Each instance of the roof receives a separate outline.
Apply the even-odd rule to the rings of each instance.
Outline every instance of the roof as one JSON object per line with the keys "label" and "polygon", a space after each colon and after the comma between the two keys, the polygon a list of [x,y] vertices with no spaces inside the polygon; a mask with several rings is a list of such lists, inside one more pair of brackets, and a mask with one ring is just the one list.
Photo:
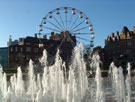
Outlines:
{"label": "roof", "polygon": [[8,47],[0,47],[0,49],[8,49]]}

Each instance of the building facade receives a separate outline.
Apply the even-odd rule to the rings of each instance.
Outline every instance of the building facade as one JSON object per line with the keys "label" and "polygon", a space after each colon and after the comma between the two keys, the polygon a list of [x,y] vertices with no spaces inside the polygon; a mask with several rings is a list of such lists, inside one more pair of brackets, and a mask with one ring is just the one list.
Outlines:
{"label": "building facade", "polygon": [[[40,62],[39,61],[39,59],[42,55],[44,49],[46,49],[48,57],[48,61],[52,64],[54,63],[55,55],[58,49],[60,50],[60,55],[64,61],[65,61],[69,60],[71,55],[72,55],[72,50],[75,45],[76,45],[76,41],[75,37],[70,35],[67,31],[67,34],[63,34],[63,32],[60,34],[56,34],[53,32],[52,32],[50,37],[49,35],[49,39],[47,39],[47,35],[44,35],[43,38],[41,38],[37,37],[37,34],[35,34],[35,37],[31,37],[21,38],[17,41],[15,41],[19,43],[18,44],[14,44],[10,43],[10,45],[8,47],[8,60],[9,68],[17,68],[19,66],[25,67],[27,66],[30,59],[31,59],[36,63]],[[74,42],[74,46],[70,41],[68,40],[72,40]],[[69,38],[64,36],[70,36],[70,39],[67,39]]]}
{"label": "building facade", "polygon": [[105,41],[104,51],[105,57],[105,61],[108,62],[109,65],[112,61],[116,62],[116,65],[122,65],[122,61],[126,64],[125,62],[127,61],[128,62],[134,63],[135,57],[135,26],[133,27],[133,31],[129,31],[129,29],[125,26],[124,28],[123,26],[122,32],[119,34],[118,30],[116,33],[116,36],[113,32],[110,37],[109,35]]}

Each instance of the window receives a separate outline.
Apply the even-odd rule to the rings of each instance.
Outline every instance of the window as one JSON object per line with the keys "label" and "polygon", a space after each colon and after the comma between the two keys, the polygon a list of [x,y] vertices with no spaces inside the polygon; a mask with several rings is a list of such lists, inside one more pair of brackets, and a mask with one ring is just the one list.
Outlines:
{"label": "window", "polygon": [[30,52],[31,48],[30,50],[30,47],[26,47],[26,52]]}
{"label": "window", "polygon": [[128,41],[128,45],[127,43],[128,47],[131,47],[131,41]]}
{"label": "window", "polygon": [[117,52],[118,55],[120,55],[120,49],[118,49]]}
{"label": "window", "polygon": [[18,47],[15,47],[15,51],[18,51]]}
{"label": "window", "polygon": [[35,56],[34,60],[37,61],[38,60],[38,56]]}
{"label": "window", "polygon": [[26,60],[30,60],[30,56],[28,54],[26,57]]}
{"label": "window", "polygon": [[114,44],[113,46],[112,44],[112,50],[116,49],[115,48]]}
{"label": "window", "polygon": [[131,49],[127,49],[126,52],[126,54],[131,55],[132,53]]}
{"label": "window", "polygon": [[38,48],[34,48],[34,52],[38,52]]}
{"label": "window", "polygon": [[17,62],[18,58],[16,55],[16,60]]}
{"label": "window", "polygon": [[50,47],[53,47],[54,45],[55,44],[50,44]]}
{"label": "window", "polygon": [[27,42],[26,45],[31,45],[31,43]]}
{"label": "window", "polygon": [[117,47],[118,47],[118,50],[122,49],[121,48],[119,44]]}
{"label": "window", "polygon": [[10,51],[13,52],[13,47],[12,48],[11,46]]}
{"label": "window", "polygon": [[23,52],[23,48],[21,46],[21,52]]}

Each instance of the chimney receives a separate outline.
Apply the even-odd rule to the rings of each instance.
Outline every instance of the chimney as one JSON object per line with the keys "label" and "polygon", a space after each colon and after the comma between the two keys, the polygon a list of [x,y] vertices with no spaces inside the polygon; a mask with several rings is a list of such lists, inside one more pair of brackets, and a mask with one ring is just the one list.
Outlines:
{"label": "chimney", "polygon": [[37,33],[35,33],[35,38],[37,38]]}
{"label": "chimney", "polygon": [[54,32],[51,32],[51,36],[54,36]]}
{"label": "chimney", "polygon": [[44,35],[43,38],[46,39],[47,39],[47,35]]}
{"label": "chimney", "polygon": [[116,34],[116,36],[119,36],[119,31],[117,31]]}
{"label": "chimney", "polygon": [[112,32],[111,37],[113,40],[114,34],[114,33]]}
{"label": "chimney", "polygon": [[127,38],[128,38],[132,37],[130,36],[130,32],[127,32]]}
{"label": "chimney", "polygon": [[117,40],[121,39],[120,38],[119,33],[117,30],[116,35]]}
{"label": "chimney", "polygon": [[133,26],[133,32],[135,35],[135,26]]}
{"label": "chimney", "polygon": [[64,32],[61,32],[61,35],[64,36]]}
{"label": "chimney", "polygon": [[110,41],[110,36],[108,36],[107,41]]}
{"label": "chimney", "polygon": [[50,40],[54,40],[54,32],[51,32]]}

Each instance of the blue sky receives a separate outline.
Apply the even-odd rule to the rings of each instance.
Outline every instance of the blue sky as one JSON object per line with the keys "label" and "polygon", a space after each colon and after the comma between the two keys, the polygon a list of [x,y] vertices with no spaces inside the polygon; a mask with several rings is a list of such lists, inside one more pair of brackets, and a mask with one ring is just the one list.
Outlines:
{"label": "blue sky", "polygon": [[12,39],[17,39],[21,37],[32,36],[34,36],[34,33],[38,32],[38,26],[41,22],[42,18],[50,11],[56,8],[61,7],[67,6],[68,7],[73,7],[78,9],[82,11],[90,18],[93,25],[94,26],[95,38],[94,42],[95,46],[100,45],[103,47],[105,38],[113,32],[120,31],[120,33],[123,27],[123,26],[127,26],[131,31],[134,25],[135,27],[135,0],[0,0],[0,47],[7,46],[7,42],[10,34],[11,36],[12,34]]}

